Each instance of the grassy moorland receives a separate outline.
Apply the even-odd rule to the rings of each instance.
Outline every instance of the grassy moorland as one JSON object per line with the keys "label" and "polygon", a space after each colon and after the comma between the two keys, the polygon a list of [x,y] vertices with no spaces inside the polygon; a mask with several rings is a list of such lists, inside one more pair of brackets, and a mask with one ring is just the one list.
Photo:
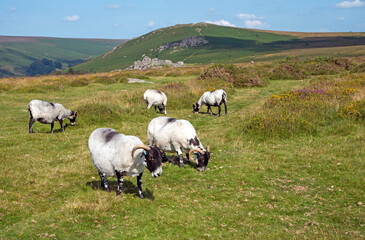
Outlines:
{"label": "grassy moorland", "polygon": [[[365,77],[362,65],[322,72],[327,74],[292,73],[300,69],[311,70],[305,63],[322,70],[315,60],[292,63],[286,61],[257,66],[248,70],[232,66],[222,66],[151,70],[142,72],[126,72],[65,76],[45,76],[37,78],[0,79],[0,129],[0,239],[152,239],[362,239],[365,235],[364,187],[365,173],[365,130],[364,126],[365,106]],[[125,187],[122,197],[116,197],[114,192],[108,193],[99,189],[100,179],[88,153],[87,140],[92,131],[99,127],[111,127],[122,133],[137,136],[145,143],[147,126],[151,119],[162,115],[146,110],[143,93],[148,87],[164,91],[168,95],[167,116],[187,119],[194,125],[203,144],[209,144],[213,153],[206,172],[198,172],[193,165],[184,169],[170,163],[164,164],[161,178],[153,179],[146,169],[143,179],[144,200],[137,198],[136,178],[125,178]],[[56,122],[54,134],[49,134],[50,125],[34,124],[35,134],[28,134],[28,116],[26,105],[32,98],[62,103],[66,107],[80,112],[76,126],[67,128],[61,133]],[[228,96],[228,115],[219,117],[213,115],[192,113],[192,103],[197,100],[203,91],[225,86]],[[256,75],[250,83],[260,83],[261,87],[243,87],[247,71]],[[144,78],[154,83],[127,83],[126,77]],[[116,188],[116,178],[108,181]],[[278,67],[291,71],[278,71]],[[331,62],[322,58],[321,63]]]}
{"label": "grassy moorland", "polygon": [[[132,65],[135,60],[142,60],[144,55],[154,58],[165,59],[169,59],[174,62],[183,61],[187,64],[235,63],[269,60],[276,60],[296,53],[304,57],[321,55],[325,56],[340,57],[344,57],[363,56],[365,41],[365,33],[308,33],[273,31],[268,31],[221,26],[204,23],[199,23],[195,24],[184,24],[158,29],[131,40],[119,46],[108,54],[83,63],[79,65],[75,66],[75,70],[81,72],[101,72],[110,71],[116,69],[124,69]],[[159,51],[159,47],[164,44],[174,42],[178,42],[192,36],[200,36],[205,38],[209,43],[192,47],[175,47]]]}

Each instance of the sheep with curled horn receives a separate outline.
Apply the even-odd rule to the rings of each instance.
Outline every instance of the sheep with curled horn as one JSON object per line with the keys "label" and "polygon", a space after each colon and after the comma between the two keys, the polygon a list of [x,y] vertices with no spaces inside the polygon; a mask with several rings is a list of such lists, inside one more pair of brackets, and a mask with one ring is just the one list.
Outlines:
{"label": "sheep with curled horn", "polygon": [[[210,157],[209,146],[205,149],[201,143],[192,124],[188,121],[183,119],[177,119],[169,117],[159,117],[152,119],[148,127],[147,134],[147,138],[148,144],[152,145],[154,143],[159,144],[159,148],[163,151],[172,153],[177,152],[179,159],[179,166],[184,168],[183,157],[183,152],[186,153],[188,163],[190,163],[188,159],[193,159],[194,154],[196,157],[196,162],[198,171],[205,171],[207,167]],[[166,155],[162,157],[166,160]]]}
{"label": "sheep with curled horn", "polygon": [[109,192],[110,190],[107,180],[107,176],[111,177],[116,176],[118,181],[118,185],[116,194],[121,196],[123,185],[123,176],[137,176],[137,184],[140,198],[144,198],[142,191],[142,175],[145,167],[150,171],[152,176],[156,178],[160,176],[162,172],[161,162],[162,158],[160,149],[156,146],[146,146],[138,137],[125,135],[117,132],[113,129],[109,128],[98,128],[90,135],[88,144],[92,160],[94,165],[98,170],[101,181],[101,187]]}

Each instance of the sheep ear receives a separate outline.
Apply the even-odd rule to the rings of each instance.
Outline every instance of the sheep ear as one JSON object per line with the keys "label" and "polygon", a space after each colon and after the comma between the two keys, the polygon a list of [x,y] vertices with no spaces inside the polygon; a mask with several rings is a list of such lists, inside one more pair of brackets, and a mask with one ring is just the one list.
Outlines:
{"label": "sheep ear", "polygon": [[77,117],[77,111],[74,113],[75,117]]}
{"label": "sheep ear", "polygon": [[157,141],[155,145],[157,148],[160,148],[160,145]]}

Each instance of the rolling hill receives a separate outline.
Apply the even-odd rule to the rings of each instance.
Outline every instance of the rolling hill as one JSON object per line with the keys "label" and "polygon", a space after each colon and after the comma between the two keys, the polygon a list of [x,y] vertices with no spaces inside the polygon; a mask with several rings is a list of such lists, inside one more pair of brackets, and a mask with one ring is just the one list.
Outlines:
{"label": "rolling hill", "polygon": [[108,53],[76,66],[74,70],[82,72],[98,72],[109,71],[117,69],[124,69],[132,65],[135,60],[142,60],[144,55],[152,58],[169,59],[174,62],[183,61],[187,64],[234,63],[251,61],[268,60],[292,55],[309,56],[313,55],[340,56],[356,56],[365,54],[365,33],[308,33],[273,31],[269,31],[228,27],[204,23],[198,23],[192,24],[177,25],[165,28],[159,29],[126,42]]}
{"label": "rolling hill", "polygon": [[46,58],[47,59],[61,63],[65,67],[72,65],[97,56],[106,52],[126,41],[121,39],[117,40],[103,39],[80,39],[58,38],[34,37],[22,37],[0,36],[0,77],[15,76],[22,76],[26,75],[26,71],[32,62]]}

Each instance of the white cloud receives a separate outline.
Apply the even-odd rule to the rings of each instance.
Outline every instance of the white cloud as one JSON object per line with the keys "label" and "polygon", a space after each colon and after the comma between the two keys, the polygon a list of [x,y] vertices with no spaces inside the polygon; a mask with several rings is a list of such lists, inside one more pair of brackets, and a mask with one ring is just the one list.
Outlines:
{"label": "white cloud", "polygon": [[250,28],[266,28],[270,26],[262,21],[261,20],[265,18],[263,17],[258,17],[254,14],[240,13],[235,16],[241,20],[244,20],[244,23],[245,27]]}
{"label": "white cloud", "polygon": [[271,26],[259,20],[245,20],[244,23],[247,28],[265,28]]}
{"label": "white cloud", "polygon": [[81,18],[77,15],[72,15],[74,16],[68,16],[64,18],[64,21],[75,22],[73,21],[77,21]]}
{"label": "white cloud", "polygon": [[240,13],[236,15],[239,19],[243,20],[254,19],[259,19],[253,14]]}
{"label": "white cloud", "polygon": [[215,8],[210,8],[206,11],[210,12],[214,12],[215,10]]}
{"label": "white cloud", "polygon": [[147,24],[148,27],[153,27],[155,24],[155,22],[153,21],[149,21]]}
{"label": "white cloud", "polygon": [[16,10],[16,8],[15,7],[11,7],[10,10],[10,11],[15,12]]}
{"label": "white cloud", "polygon": [[337,17],[336,19],[340,21],[344,21],[345,19],[345,17]]}
{"label": "white cloud", "polygon": [[110,9],[120,9],[120,5],[107,5],[109,6],[104,6],[105,8]]}
{"label": "white cloud", "polygon": [[217,25],[226,26],[234,27],[236,26],[228,21],[221,19],[223,20],[213,21],[206,21],[204,22]]}
{"label": "white cloud", "polygon": [[341,8],[350,8],[361,7],[365,6],[365,2],[363,2],[359,0],[355,0],[351,2],[349,1],[344,1],[340,3],[336,4],[336,7]]}

